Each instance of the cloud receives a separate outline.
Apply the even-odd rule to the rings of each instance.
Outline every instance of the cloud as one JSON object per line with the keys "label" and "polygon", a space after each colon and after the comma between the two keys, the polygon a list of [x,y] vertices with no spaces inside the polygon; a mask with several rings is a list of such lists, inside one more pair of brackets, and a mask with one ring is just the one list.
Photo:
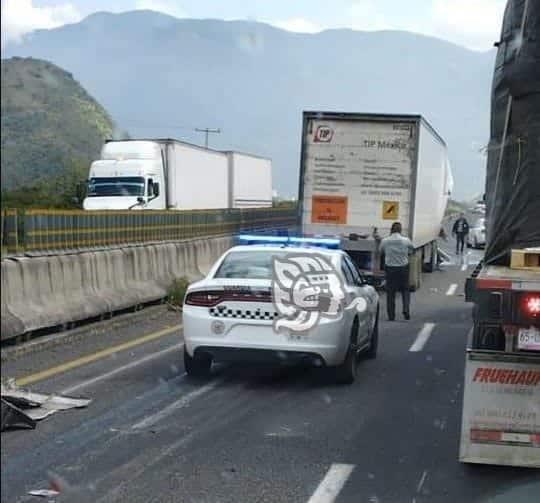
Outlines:
{"label": "cloud", "polygon": [[269,22],[274,26],[288,31],[300,33],[316,33],[327,29],[342,28],[365,31],[370,31],[386,29],[391,29],[388,20],[381,13],[374,1],[370,0],[354,0],[345,12],[347,21],[343,22],[322,24],[306,18],[299,17]]}
{"label": "cloud", "polygon": [[178,5],[178,3],[172,0],[137,0],[135,7],[136,10],[150,10],[159,12],[178,18],[182,18],[187,17],[186,11]]}
{"label": "cloud", "polygon": [[379,3],[378,4],[372,0],[355,0],[350,6],[348,10],[349,23],[346,27],[357,30],[368,31],[372,31],[392,29],[398,29],[383,13]]}
{"label": "cloud", "polygon": [[[416,9],[408,14],[397,15],[393,8],[394,0],[352,0],[344,12],[343,21],[335,18],[333,23],[321,23],[305,18],[294,18],[283,21],[270,22],[275,26],[290,31],[314,33],[331,28],[346,28],[363,31],[402,30],[441,38],[475,50],[489,50],[499,37],[506,0],[425,0],[416,3]],[[419,7],[422,2],[423,8]]]}
{"label": "cloud", "polygon": [[431,13],[433,33],[461,44],[476,49],[488,50],[499,37],[502,23],[506,0],[477,0],[473,1],[467,0],[433,0]]}
{"label": "cloud", "polygon": [[1,17],[1,36],[2,46],[6,43],[19,41],[24,34],[37,29],[50,29],[70,23],[74,23],[80,21],[82,17],[76,7],[72,3],[67,3],[51,6],[44,6],[40,7],[34,6],[32,0],[2,0],[1,5],[2,16]]}
{"label": "cloud", "polygon": [[315,33],[319,32],[323,30],[322,26],[316,23],[304,18],[292,18],[287,20],[272,22],[271,24],[277,27],[291,32],[302,33]]}

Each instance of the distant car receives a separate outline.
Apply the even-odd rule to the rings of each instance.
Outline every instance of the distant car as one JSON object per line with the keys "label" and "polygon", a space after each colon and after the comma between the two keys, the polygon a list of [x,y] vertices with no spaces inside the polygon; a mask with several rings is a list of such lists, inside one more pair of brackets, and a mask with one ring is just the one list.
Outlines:
{"label": "distant car", "polygon": [[485,218],[479,218],[475,223],[470,229],[468,236],[468,245],[476,249],[484,247],[486,243],[486,237]]}
{"label": "distant car", "polygon": [[477,202],[473,209],[474,214],[475,213],[484,215],[485,213],[486,208],[485,203],[481,202]]}
{"label": "distant car", "polygon": [[[348,254],[340,250],[259,244],[233,247],[220,258],[204,279],[191,285],[187,290],[183,309],[184,361],[186,371],[189,375],[200,376],[208,375],[213,361],[229,361],[291,363],[309,362],[320,366],[335,367],[337,380],[342,383],[353,383],[356,374],[357,358],[362,352],[368,358],[376,358],[378,339],[379,298],[375,289],[364,281]],[[293,289],[290,298],[282,300],[284,305],[274,303],[276,284],[275,259],[289,269],[283,280],[287,283],[295,269],[295,260],[315,264],[317,260],[326,264],[326,270],[300,273],[296,281],[304,283],[303,289]],[[295,331],[294,320],[305,321],[301,315],[296,319],[295,296],[307,292],[306,300],[310,305],[304,313],[316,320],[319,311],[318,323],[302,331]],[[339,308],[326,317],[333,300],[339,300]],[[282,319],[286,328],[279,328],[278,319]]]}

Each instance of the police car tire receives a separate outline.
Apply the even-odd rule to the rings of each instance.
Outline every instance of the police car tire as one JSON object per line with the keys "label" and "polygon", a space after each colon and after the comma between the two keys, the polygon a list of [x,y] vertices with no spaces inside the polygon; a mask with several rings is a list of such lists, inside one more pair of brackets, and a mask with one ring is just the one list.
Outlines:
{"label": "police car tire", "polygon": [[371,336],[370,346],[369,347],[364,356],[368,359],[375,359],[377,355],[378,344],[379,328],[379,308],[377,308],[375,324]]}
{"label": "police car tire", "polygon": [[188,354],[187,350],[184,347],[184,365],[186,373],[190,376],[197,377],[205,377],[209,376],[212,362],[211,356],[203,355],[205,356],[200,355],[192,357]]}
{"label": "police car tire", "polygon": [[337,381],[340,384],[351,384],[355,381],[358,362],[357,359],[357,345],[356,343],[358,335],[358,320],[355,318],[351,331],[351,335],[348,349],[343,363],[339,365],[335,368]]}

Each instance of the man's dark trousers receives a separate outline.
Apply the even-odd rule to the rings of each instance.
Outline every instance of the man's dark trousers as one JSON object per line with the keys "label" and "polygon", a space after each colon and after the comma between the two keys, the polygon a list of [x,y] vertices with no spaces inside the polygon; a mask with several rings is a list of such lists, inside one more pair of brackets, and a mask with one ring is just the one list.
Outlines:
{"label": "man's dark trousers", "polygon": [[410,299],[409,276],[409,266],[397,267],[385,266],[386,282],[387,304],[387,313],[390,320],[395,320],[395,304],[396,292],[401,292],[403,305],[403,313],[408,318],[410,311]]}
{"label": "man's dark trousers", "polygon": [[456,254],[462,254],[464,250],[466,237],[468,235],[465,233],[456,233]]}

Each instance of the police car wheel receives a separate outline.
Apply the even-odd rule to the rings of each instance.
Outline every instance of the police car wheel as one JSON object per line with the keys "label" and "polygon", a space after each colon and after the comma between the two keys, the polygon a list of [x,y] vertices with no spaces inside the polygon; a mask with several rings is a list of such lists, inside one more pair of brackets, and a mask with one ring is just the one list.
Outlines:
{"label": "police car wheel", "polygon": [[351,331],[349,346],[344,360],[342,364],[336,367],[336,379],[339,384],[351,384],[355,381],[357,368],[357,343],[356,343],[358,335],[358,320],[355,318]]}
{"label": "police car wheel", "polygon": [[373,330],[371,336],[370,345],[368,349],[365,354],[366,359],[375,359],[377,355],[378,344],[379,320],[379,308],[377,308],[376,318]]}
{"label": "police car wheel", "polygon": [[210,375],[212,360],[209,355],[199,355],[192,357],[188,354],[187,350],[184,347],[184,365],[186,372],[189,376],[198,377],[206,377]]}

